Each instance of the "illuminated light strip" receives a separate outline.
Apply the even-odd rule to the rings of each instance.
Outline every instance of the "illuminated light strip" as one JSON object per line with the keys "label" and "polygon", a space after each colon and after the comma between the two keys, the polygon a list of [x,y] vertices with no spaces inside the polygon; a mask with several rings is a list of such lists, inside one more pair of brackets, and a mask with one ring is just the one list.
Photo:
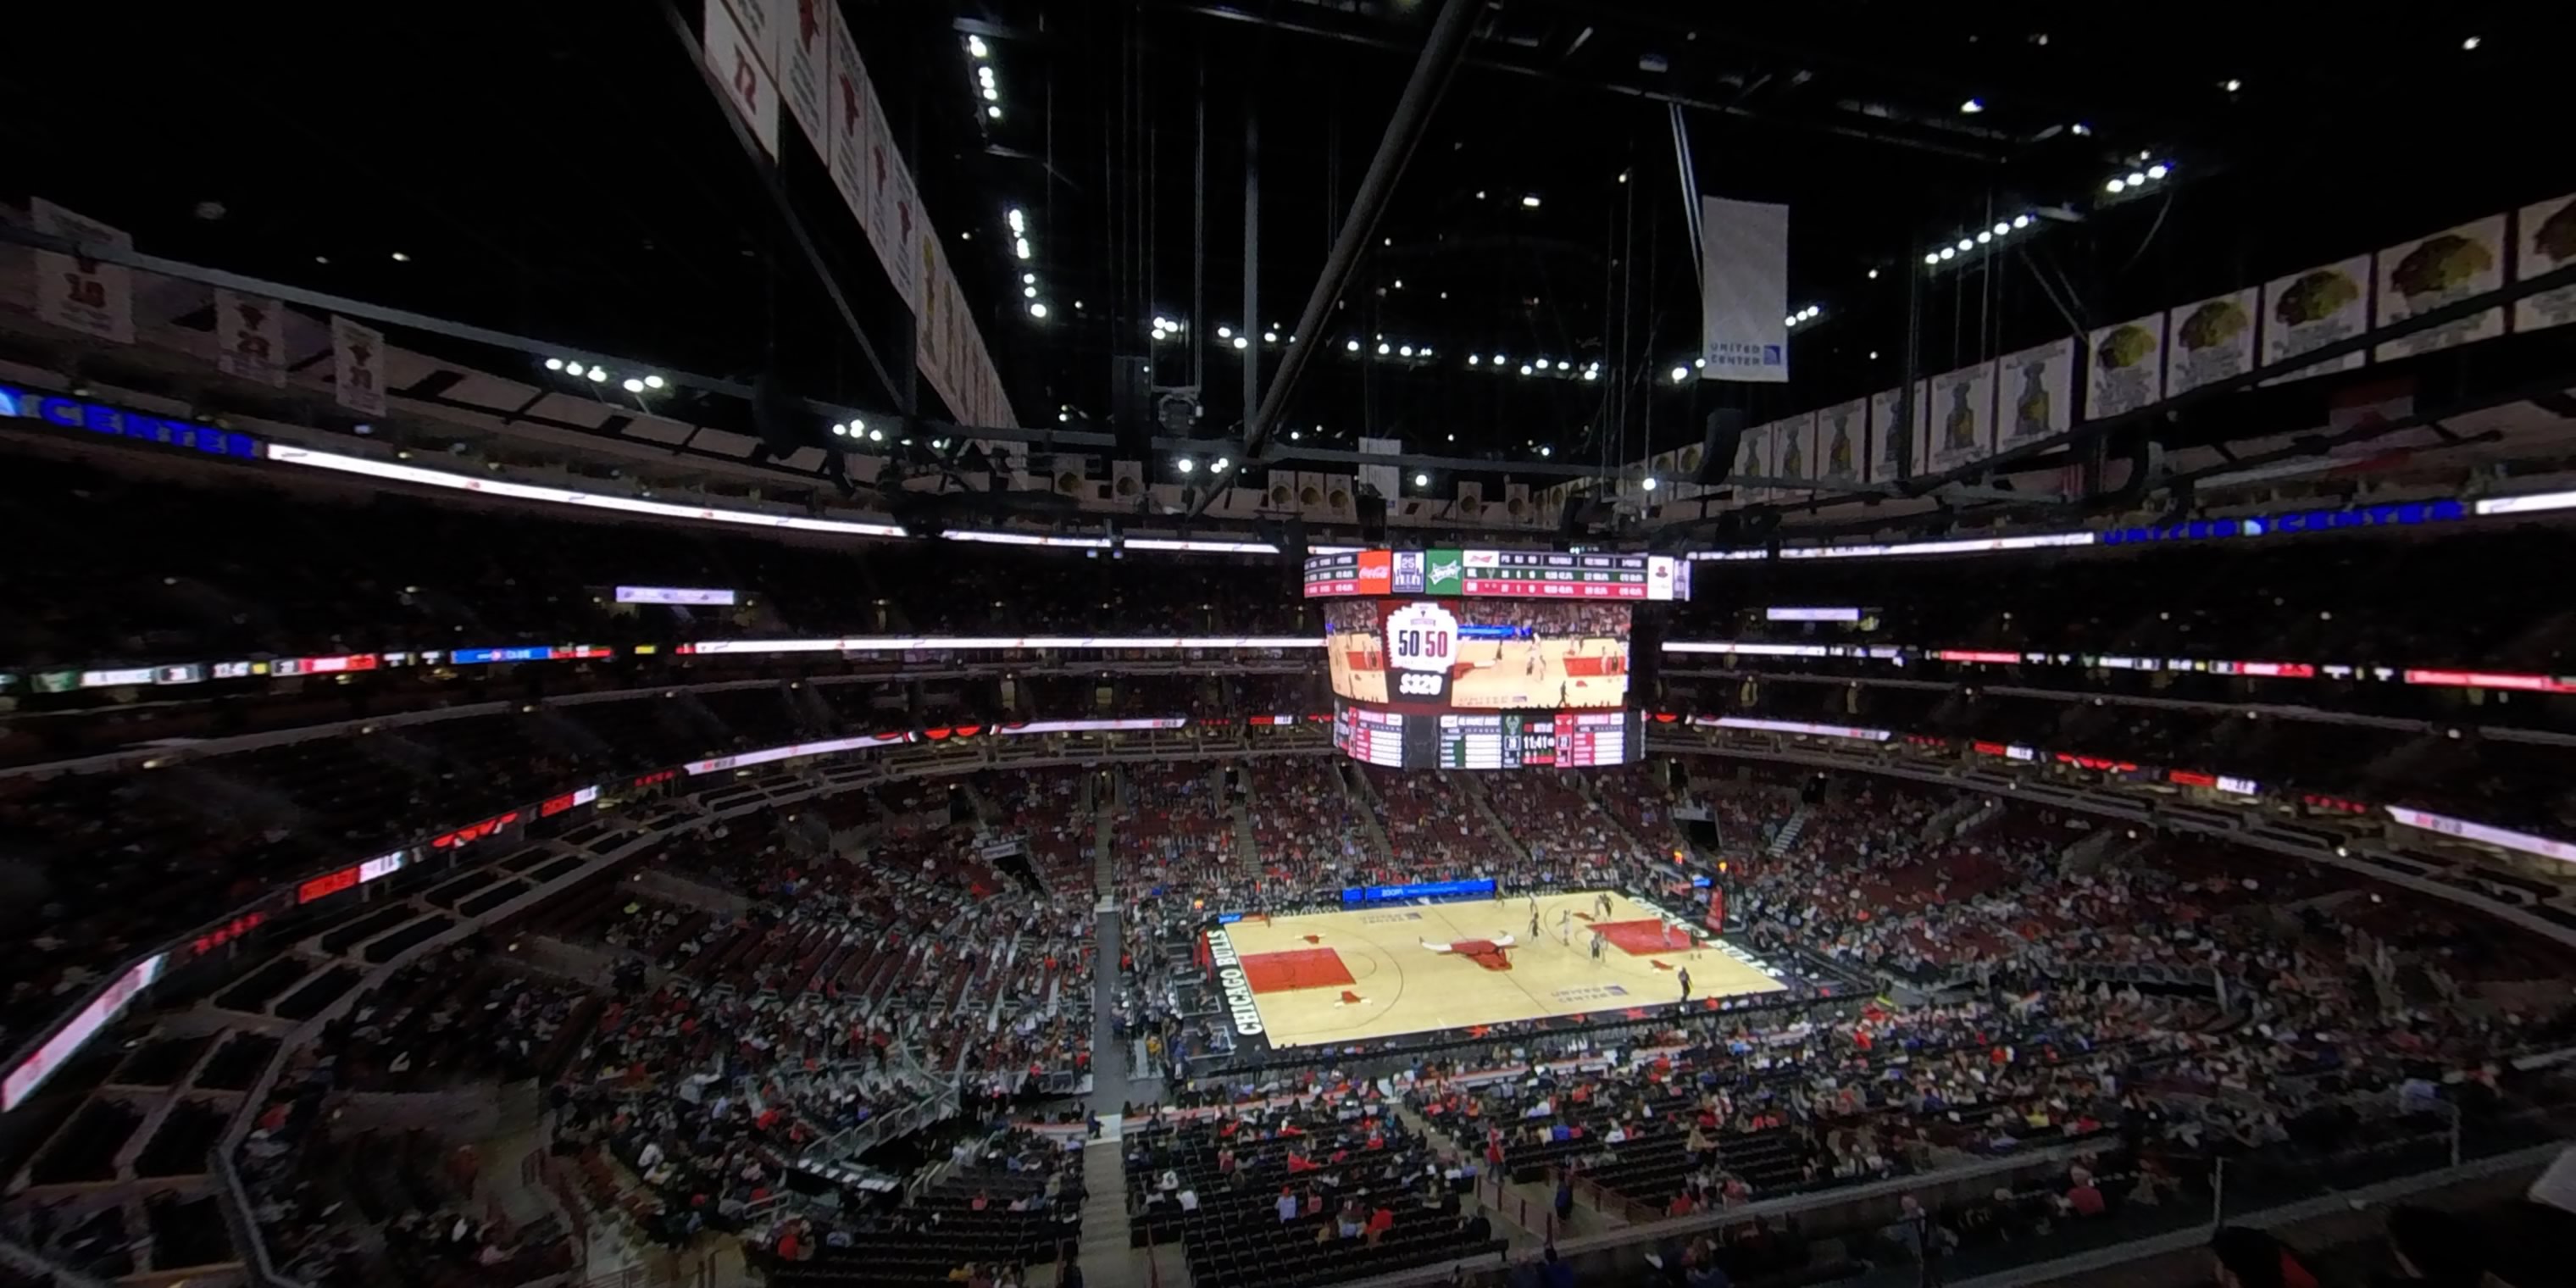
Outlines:
{"label": "illuminated light strip", "polygon": [[2513,831],[2405,807],[2386,806],[2387,813],[2396,821],[2404,825],[2569,863],[2576,864],[2576,844]]}
{"label": "illuminated light strip", "polygon": [[914,741],[916,735],[906,732],[877,736],[865,736],[795,744],[707,759],[682,765],[682,772],[695,776],[793,759],[879,746],[901,745]]}
{"label": "illuminated light strip", "polygon": [[2576,693],[2576,684],[2546,675],[2515,673],[2496,673],[2417,669],[2403,671],[2403,682],[2412,685],[2447,687],[2486,688],[2549,693]]}
{"label": "illuminated light strip", "polygon": [[40,1084],[79,1051],[141,992],[158,978],[169,956],[165,951],[139,961],[106,990],[96,997],[26,1060],[10,1071],[0,1089],[0,1113],[16,1109]]}
{"label": "illuminated light strip", "polygon": [[1956,650],[1941,650],[1933,653],[1934,659],[1939,661],[1999,665],[2018,665],[2024,661],[2022,655],[2012,652]]}
{"label": "illuminated light strip", "polygon": [[[1127,538],[1122,544],[1130,550],[1244,554],[1281,554],[1277,545],[1256,541],[1229,542],[1191,539]],[[1313,553],[1333,553],[1339,550],[1314,547]]]}
{"label": "illuminated light strip", "polygon": [[1922,542],[1794,548],[1784,548],[1778,553],[1781,559],[1824,559],[1990,553],[2049,548],[2085,547],[2098,544],[2099,534],[2089,531],[2064,533]]}
{"label": "illuminated light strip", "polygon": [[1765,620],[1779,622],[1859,622],[1863,611],[1857,607],[1767,607],[1765,611]]}
{"label": "illuminated light strip", "polygon": [[1817,658],[1844,655],[1829,646],[1782,644],[1734,641],[1666,641],[1663,646],[1663,652],[1687,654],[1733,654],[1806,658]]}
{"label": "illuminated light strip", "polygon": [[735,640],[699,641],[688,649],[698,655],[877,651],[1008,649],[1114,650],[1121,649],[1186,648],[1225,650],[1322,649],[1326,643],[1321,637],[1098,637],[1042,636],[1038,637],[848,637],[832,639]]}
{"label": "illuminated light strip", "polygon": [[1096,549],[1106,548],[1112,543],[1106,538],[1068,537],[993,531],[951,531],[940,534],[942,538],[951,541],[1038,547]]}
{"label": "illuminated light strip", "polygon": [[1095,720],[1071,720],[1034,722],[1017,726],[996,726],[992,732],[1005,736],[1013,736],[1081,732],[1169,730],[1185,727],[1189,722],[1184,717],[1138,718]]}
{"label": "illuminated light strip", "polygon": [[2474,503],[2474,512],[2481,516],[2541,513],[2576,508],[2576,490],[2519,496],[2481,499]]}
{"label": "illuminated light strip", "polygon": [[903,537],[906,531],[898,525],[820,519],[682,505],[539,486],[390,463],[269,442],[265,450],[272,461],[425,486],[538,502],[671,518],[717,522],[752,527],[877,537]]}
{"label": "illuminated light strip", "polygon": [[1877,742],[1889,741],[1895,736],[1892,731],[1854,727],[1830,726],[1737,717],[1718,717],[1694,716],[1688,723],[1700,727],[1712,727],[1831,737]]}

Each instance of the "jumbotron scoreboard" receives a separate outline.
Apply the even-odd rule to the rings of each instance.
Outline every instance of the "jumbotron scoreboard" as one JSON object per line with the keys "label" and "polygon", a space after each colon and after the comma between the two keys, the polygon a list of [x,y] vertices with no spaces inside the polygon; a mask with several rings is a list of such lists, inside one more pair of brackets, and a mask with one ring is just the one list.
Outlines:
{"label": "jumbotron scoreboard", "polygon": [[1629,708],[1629,645],[1633,607],[1688,597],[1687,562],[1643,554],[1434,548],[1353,550],[1315,556],[1305,563],[1304,596],[1325,599],[1326,647],[1335,702],[1335,745],[1354,759],[1391,768],[1501,770],[1537,767],[1577,768],[1625,763],[1643,754],[1642,716]]}
{"label": "jumbotron scoreboard", "polygon": [[1607,552],[1516,551],[1436,548],[1415,550],[1363,549],[1309,556],[1304,567],[1304,597],[1406,596],[1644,601],[1688,600],[1689,561],[1666,556]]}

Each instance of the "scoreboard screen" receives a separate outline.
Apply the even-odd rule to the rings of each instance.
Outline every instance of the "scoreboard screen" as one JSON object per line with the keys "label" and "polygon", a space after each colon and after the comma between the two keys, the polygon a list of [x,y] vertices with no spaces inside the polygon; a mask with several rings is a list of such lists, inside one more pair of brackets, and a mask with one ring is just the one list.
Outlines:
{"label": "scoreboard screen", "polygon": [[1549,602],[1379,598],[1333,602],[1324,606],[1329,675],[1336,695],[1408,714],[1435,714],[1452,709],[1487,711],[1624,707],[1628,695],[1631,606],[1618,603]]}
{"label": "scoreboard screen", "polygon": [[1366,549],[1310,556],[1304,567],[1303,593],[1305,598],[1412,596],[1451,598],[1515,598],[1660,602],[1689,599],[1689,561],[1667,556],[1609,552],[1514,551],[1437,548],[1404,550]]}
{"label": "scoreboard screen", "polygon": [[1429,716],[1386,711],[1358,703],[1336,701],[1335,746],[1353,760],[1399,769],[1456,769],[1583,768],[1625,764],[1643,755],[1643,716],[1627,710],[1594,711],[1458,712]]}

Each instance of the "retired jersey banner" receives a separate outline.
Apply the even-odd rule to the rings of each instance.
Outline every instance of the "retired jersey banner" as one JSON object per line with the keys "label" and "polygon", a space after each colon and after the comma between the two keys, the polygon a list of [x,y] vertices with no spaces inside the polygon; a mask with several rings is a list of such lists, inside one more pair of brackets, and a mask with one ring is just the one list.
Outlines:
{"label": "retired jersey banner", "polygon": [[[2520,281],[2552,272],[2576,261],[2576,195],[2528,205],[2517,212],[2514,280]],[[2515,304],[2514,325],[2516,332],[2576,323],[2576,286],[2567,286],[2525,297]]]}
{"label": "retired jersey banner", "polygon": [[[2376,326],[2384,327],[2416,315],[2502,288],[2507,244],[2506,217],[2500,214],[2381,251],[2376,258]],[[2376,345],[2373,359],[2386,361],[2503,335],[2506,326],[2501,306]]]}
{"label": "retired jersey banner", "polygon": [[2159,314],[2094,330],[2089,339],[2087,418],[2097,420],[2134,411],[2159,401],[2163,396],[2165,314]]}
{"label": "retired jersey banner", "polygon": [[[2357,257],[2276,279],[2264,286],[2263,366],[2271,366],[2328,344],[2361,335],[2368,325],[2371,266],[2369,256]],[[2359,368],[2368,359],[2364,353],[2352,352],[2273,379],[2289,380]]]}
{"label": "retired jersey banner", "polygon": [[[50,324],[107,341],[130,344],[134,338],[133,302],[130,270],[123,266],[52,251],[35,252],[37,315]],[[125,232],[75,213],[42,198],[34,198],[29,206],[34,230],[76,242],[132,250],[134,241]]]}
{"label": "retired jersey banner", "polygon": [[765,154],[774,159],[778,154],[780,102],[771,59],[774,40],[762,25],[765,19],[763,0],[743,0],[739,10],[728,0],[707,0],[704,11],[703,56],[729,104],[746,119]]}
{"label": "retired jersey banner", "polygon": [[1704,379],[1781,384],[1788,381],[1786,252],[1789,207],[1702,196],[1703,334]]}
{"label": "retired jersey banner", "polygon": [[1787,418],[1776,423],[1773,454],[1776,474],[1783,479],[1809,480],[1815,476],[1816,445],[1813,440],[1816,418],[1812,412]]}
{"label": "retired jersey banner", "polygon": [[331,328],[335,360],[335,399],[341,406],[364,415],[380,417],[386,413],[384,365],[385,347],[382,333],[345,317],[332,315]]}
{"label": "retired jersey banner", "polygon": [[1904,421],[1902,389],[1884,390],[1870,397],[1872,434],[1876,448],[1869,459],[1868,483],[1895,482],[1926,470],[1926,463],[1913,451],[1918,430],[1927,423],[1929,381],[1916,382],[1910,426]]}
{"label": "retired jersey banner", "polygon": [[2256,317],[2260,311],[2259,293],[2252,287],[2170,310],[2164,396],[2171,397],[2253,370],[2256,351]]}
{"label": "retired jersey banner", "polygon": [[214,293],[216,359],[219,370],[232,377],[283,387],[287,383],[283,308],[277,301],[218,288]]}

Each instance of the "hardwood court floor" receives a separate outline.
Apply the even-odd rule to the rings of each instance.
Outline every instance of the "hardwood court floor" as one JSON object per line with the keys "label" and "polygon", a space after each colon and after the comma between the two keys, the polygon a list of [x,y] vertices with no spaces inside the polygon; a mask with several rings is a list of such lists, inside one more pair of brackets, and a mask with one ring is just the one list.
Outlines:
{"label": "hardwood court floor", "polygon": [[[1615,708],[1624,705],[1627,696],[1626,641],[1604,636],[1577,639],[1551,638],[1528,641],[1466,640],[1459,644],[1458,661],[1469,668],[1453,680],[1449,701],[1455,707],[1481,710]],[[1388,680],[1377,637],[1363,633],[1342,633],[1327,636],[1328,663],[1334,692],[1357,701],[1388,703]],[[1355,653],[1378,663],[1375,667],[1353,665]],[[1616,666],[1604,665],[1609,658],[1621,659]]]}
{"label": "hardwood court floor", "polygon": [[[1786,986],[1723,945],[1695,940],[1689,948],[1665,948],[1655,911],[1616,893],[1610,917],[1601,919],[1593,891],[1539,896],[1540,935],[1531,936],[1528,897],[1423,905],[1395,905],[1241,922],[1224,927],[1253,987],[1266,1037],[1274,1047],[1308,1046],[1546,1017],[1617,1014],[1628,1009],[1668,1005],[1679,1000],[1678,970],[1689,969],[1694,1001],[1780,991]],[[1498,955],[1509,968],[1494,970],[1464,952],[1436,952],[1423,945],[1495,940],[1508,935],[1516,944]],[[1596,963],[1589,953],[1594,925],[1612,926],[1615,937]],[[1559,941],[1560,912],[1571,931],[1571,944]]]}

